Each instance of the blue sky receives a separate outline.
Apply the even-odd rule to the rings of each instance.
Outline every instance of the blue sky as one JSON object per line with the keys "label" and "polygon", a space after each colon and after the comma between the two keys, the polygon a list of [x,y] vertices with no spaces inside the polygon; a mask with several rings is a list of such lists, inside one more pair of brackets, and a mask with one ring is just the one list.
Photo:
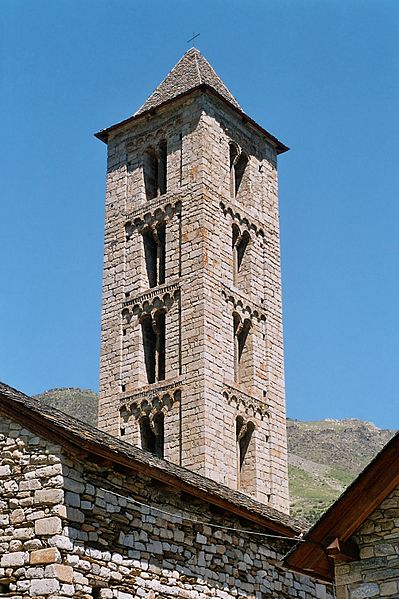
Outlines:
{"label": "blue sky", "polygon": [[373,421],[382,427],[399,428],[399,237],[398,233],[399,145],[399,2],[380,0],[263,0],[142,1],[138,0],[2,0],[0,47],[2,142],[0,345],[0,379],[32,395],[52,387],[75,386],[98,389],[102,254],[106,148],[92,133],[133,114],[182,55],[193,31],[202,33],[196,43],[250,116],[292,148],[279,159],[287,403],[289,416],[303,419],[356,417]]}

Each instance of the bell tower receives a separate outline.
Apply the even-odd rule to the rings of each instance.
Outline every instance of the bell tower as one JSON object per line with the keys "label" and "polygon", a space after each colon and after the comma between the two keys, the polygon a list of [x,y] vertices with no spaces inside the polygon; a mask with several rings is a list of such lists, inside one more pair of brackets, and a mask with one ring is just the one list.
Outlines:
{"label": "bell tower", "polygon": [[100,386],[99,427],[106,431],[174,463],[247,494],[281,511],[288,512],[288,492],[277,184],[276,158],[288,148],[246,115],[233,96],[197,49],[188,51],[135,115],[96,134],[108,147]]}

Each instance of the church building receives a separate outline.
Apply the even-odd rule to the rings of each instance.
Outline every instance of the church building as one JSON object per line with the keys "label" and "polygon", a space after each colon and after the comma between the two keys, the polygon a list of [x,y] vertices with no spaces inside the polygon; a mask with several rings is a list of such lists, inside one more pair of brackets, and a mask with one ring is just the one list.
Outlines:
{"label": "church building", "polygon": [[134,116],[97,134],[108,146],[101,365],[100,384],[99,427],[161,457],[249,495],[284,512],[288,512],[288,490],[284,384],[277,178],[277,155],[289,149],[247,116],[198,49],[190,49]]}
{"label": "church building", "polygon": [[282,561],[299,539],[304,527],[289,517],[277,183],[277,156],[289,148],[247,115],[198,49],[187,52],[134,116],[95,134],[108,148],[99,411],[98,430],[2,384],[0,389],[0,597],[134,599],[180,598],[333,599],[333,587],[307,574],[291,572]]}

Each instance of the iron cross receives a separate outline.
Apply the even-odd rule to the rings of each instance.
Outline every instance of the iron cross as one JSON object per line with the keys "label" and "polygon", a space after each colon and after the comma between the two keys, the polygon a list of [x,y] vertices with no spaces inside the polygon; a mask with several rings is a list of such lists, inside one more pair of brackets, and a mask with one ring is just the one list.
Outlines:
{"label": "iron cross", "polygon": [[200,34],[201,33],[196,34],[195,35],[193,31],[193,37],[188,40],[187,41],[186,43],[194,42],[194,41]]}

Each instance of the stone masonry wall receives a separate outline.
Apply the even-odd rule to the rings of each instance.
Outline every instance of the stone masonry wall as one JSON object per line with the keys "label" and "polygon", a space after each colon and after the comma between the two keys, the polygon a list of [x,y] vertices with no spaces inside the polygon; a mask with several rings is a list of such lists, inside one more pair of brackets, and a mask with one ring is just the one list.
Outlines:
{"label": "stone masonry wall", "polygon": [[[163,413],[165,432],[165,458],[235,489],[240,489],[279,510],[288,511],[288,487],[284,383],[276,155],[275,150],[262,135],[216,98],[197,93],[158,110],[151,118],[135,121],[125,129],[117,130],[108,142],[108,154],[99,418],[100,428],[140,446],[140,419],[148,417],[151,423],[159,412]],[[158,310],[166,311],[165,378],[148,384],[144,361],[142,318],[147,315],[154,317]],[[149,228],[155,229],[163,222],[166,228],[166,282],[149,289],[142,232]],[[147,147],[157,147],[162,139],[167,141],[167,193],[146,200],[143,156]],[[230,158],[231,143],[248,159],[238,193],[233,192]],[[237,418],[254,429],[244,464],[240,466]],[[235,230],[248,241],[238,274],[233,245]],[[238,340],[233,331],[233,319],[250,330],[238,365]]]}
{"label": "stone masonry wall", "polygon": [[42,598],[75,598],[132,599],[140,596],[149,599],[180,597],[190,599],[249,597],[256,598],[333,599],[325,587],[307,578],[284,571],[278,564],[291,543],[244,532],[248,524],[203,502],[133,472],[127,476],[90,456],[85,460],[66,453],[58,446],[43,439],[5,418],[0,418],[0,592],[13,599]]}
{"label": "stone masonry wall", "polygon": [[362,526],[352,540],[359,546],[361,560],[347,564],[336,564],[336,587],[337,599],[363,599],[375,597],[390,597],[395,598],[399,597],[399,488],[396,488],[373,513]]}

